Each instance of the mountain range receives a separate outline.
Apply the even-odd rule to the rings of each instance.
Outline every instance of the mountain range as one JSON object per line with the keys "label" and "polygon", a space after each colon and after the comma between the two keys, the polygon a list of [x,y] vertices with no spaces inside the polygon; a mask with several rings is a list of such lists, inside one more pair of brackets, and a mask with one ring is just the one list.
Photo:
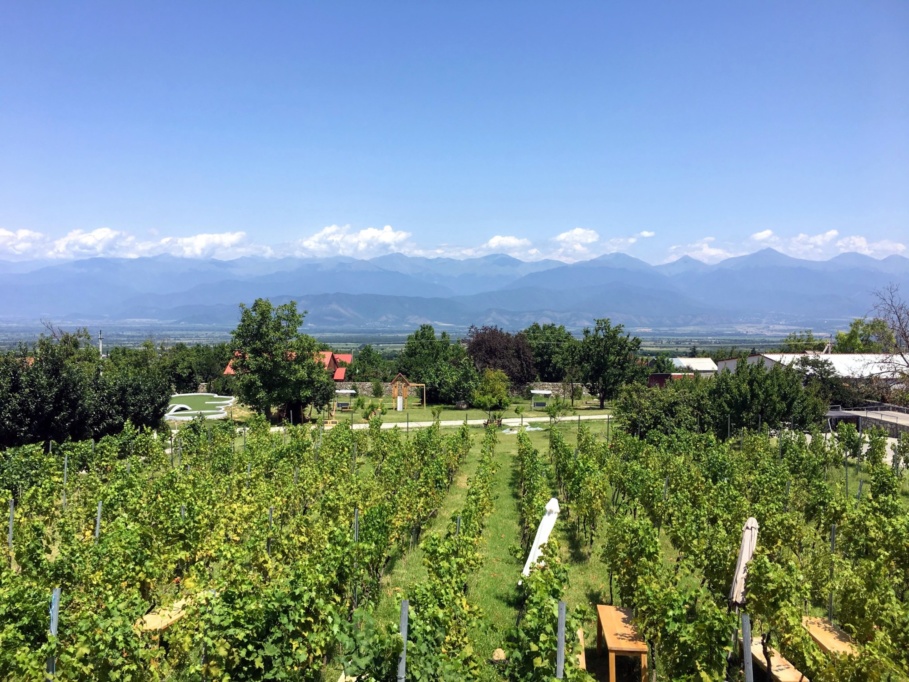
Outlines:
{"label": "mountain range", "polygon": [[909,292],[909,259],[896,255],[880,260],[850,252],[825,261],[801,260],[767,249],[710,265],[686,256],[663,265],[653,265],[619,252],[571,264],[550,260],[524,262],[503,254],[470,259],[428,258],[392,254],[364,260],[343,257],[321,258],[241,258],[229,261],[189,259],[166,256],[135,258],[96,258],[63,262],[0,262],[0,323],[20,323],[44,320],[74,323],[94,322],[178,326],[189,325],[231,329],[239,317],[238,305],[265,296],[278,303],[294,299],[307,312],[306,327],[315,329],[408,331],[425,322],[454,330],[489,323],[516,330],[536,321],[561,323],[574,330],[591,324],[595,318],[608,317],[633,329],[730,329],[759,327],[833,329],[872,311],[875,291],[892,283]]}

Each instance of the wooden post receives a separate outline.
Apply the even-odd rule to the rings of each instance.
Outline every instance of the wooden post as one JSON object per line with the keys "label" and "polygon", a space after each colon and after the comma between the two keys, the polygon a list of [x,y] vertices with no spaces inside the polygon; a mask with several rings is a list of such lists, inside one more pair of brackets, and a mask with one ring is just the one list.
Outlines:
{"label": "wooden post", "polygon": [[399,628],[403,643],[402,650],[399,662],[397,674],[397,682],[405,682],[406,676],[406,657],[409,610],[409,601],[405,599],[401,602],[400,623]]}

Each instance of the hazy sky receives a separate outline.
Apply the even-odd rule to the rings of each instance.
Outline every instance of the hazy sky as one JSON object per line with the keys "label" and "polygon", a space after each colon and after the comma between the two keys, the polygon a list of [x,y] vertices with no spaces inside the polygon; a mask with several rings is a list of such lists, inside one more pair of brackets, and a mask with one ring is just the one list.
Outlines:
{"label": "hazy sky", "polygon": [[461,256],[494,252],[572,260],[620,250],[656,263],[687,253],[708,261],[771,246],[793,255],[823,259],[842,251],[909,255],[909,3],[905,2],[587,2],[402,2],[27,2],[0,0],[0,259],[168,253],[223,257],[252,253],[372,256],[390,251]]}

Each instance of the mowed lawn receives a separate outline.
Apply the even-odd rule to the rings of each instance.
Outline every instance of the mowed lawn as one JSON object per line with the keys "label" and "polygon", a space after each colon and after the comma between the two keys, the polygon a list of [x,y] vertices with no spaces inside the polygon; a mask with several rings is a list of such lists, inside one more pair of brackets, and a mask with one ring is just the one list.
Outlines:
{"label": "mowed lawn", "polygon": [[[413,423],[435,421],[431,406],[424,409],[416,398],[409,398],[406,409],[399,412],[394,409],[391,398],[386,398],[381,401],[387,412],[382,417],[383,422],[406,424],[408,421]],[[485,419],[489,416],[487,412],[474,408],[465,410],[446,405],[442,407],[440,417],[441,421],[456,421]],[[503,418],[512,419],[522,416],[515,409],[523,409],[523,417],[547,417],[546,412],[541,409],[532,410],[530,400],[519,399],[500,412]],[[611,411],[608,406],[604,410],[599,409],[598,401],[589,398],[575,401],[574,407],[569,414],[584,415],[609,414]],[[355,424],[367,422],[363,414],[367,407],[357,409],[336,410],[335,419],[346,422],[351,421]],[[380,404],[379,400],[364,396],[365,405]],[[570,420],[570,415],[564,418]]]}

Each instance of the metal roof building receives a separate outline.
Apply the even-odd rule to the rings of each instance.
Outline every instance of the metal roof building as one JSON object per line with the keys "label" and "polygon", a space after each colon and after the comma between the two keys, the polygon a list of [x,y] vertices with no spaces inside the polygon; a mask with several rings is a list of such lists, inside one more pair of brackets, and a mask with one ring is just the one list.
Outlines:
{"label": "metal roof building", "polygon": [[[909,374],[909,366],[901,356],[888,354],[827,354],[816,352],[804,353],[771,353],[751,355],[745,359],[748,364],[763,364],[769,369],[776,365],[791,366],[803,358],[816,358],[830,363],[837,376],[846,379],[863,379],[872,378],[893,379]],[[719,371],[725,370],[734,371],[739,360],[738,357],[718,362]]]}
{"label": "metal roof building", "polygon": [[671,359],[674,369],[695,373],[704,376],[711,376],[718,371],[718,366],[711,358],[697,357],[693,358],[689,357],[678,357]]}

